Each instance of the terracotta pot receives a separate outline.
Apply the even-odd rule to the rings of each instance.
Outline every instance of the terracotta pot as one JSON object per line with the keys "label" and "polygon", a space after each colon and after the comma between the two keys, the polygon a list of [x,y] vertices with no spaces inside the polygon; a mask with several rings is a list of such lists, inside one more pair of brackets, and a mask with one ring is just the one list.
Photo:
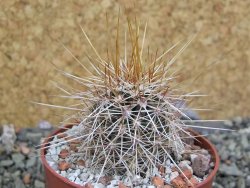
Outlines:
{"label": "terracotta pot", "polygon": [[[88,188],[85,186],[81,186],[74,183],[63,177],[57,173],[50,167],[45,158],[46,153],[46,149],[42,148],[41,151],[41,160],[44,167],[45,173],[46,188]],[[203,137],[197,137],[197,140],[195,144],[200,146],[205,149],[209,150],[212,156],[212,158],[215,164],[215,166],[213,170],[206,179],[195,187],[196,188],[212,188],[212,184],[217,171],[219,167],[219,156],[215,148],[210,141]],[[47,146],[49,145],[49,141],[53,139],[50,137],[59,133],[64,132],[64,129],[59,129],[52,133],[44,142],[42,147]],[[195,136],[199,135],[198,134],[198,133],[192,130],[188,130]],[[66,127],[72,127],[72,125],[70,125]]]}
{"label": "terracotta pot", "polygon": [[[203,181],[196,186],[194,187],[197,188],[212,188],[212,184],[218,170],[220,162],[220,159],[217,151],[215,147],[209,140],[204,137],[197,137],[195,141],[195,144],[198,145],[203,148],[208,150],[210,153],[214,162],[214,168],[212,172],[210,172],[209,176]],[[191,129],[187,130],[195,136],[200,135],[197,132]]]}

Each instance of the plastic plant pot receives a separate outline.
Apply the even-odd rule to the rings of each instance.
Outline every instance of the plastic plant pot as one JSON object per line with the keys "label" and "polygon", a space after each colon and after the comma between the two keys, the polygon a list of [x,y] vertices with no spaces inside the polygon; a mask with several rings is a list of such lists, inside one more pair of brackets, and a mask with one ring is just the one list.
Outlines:
{"label": "plastic plant pot", "polygon": [[[66,178],[60,175],[51,168],[47,162],[46,157],[45,159],[46,152],[46,148],[43,147],[50,145],[48,143],[52,140],[52,136],[57,135],[55,134],[61,133],[65,131],[65,129],[58,129],[53,133],[44,141],[43,146],[41,150],[41,160],[44,167],[45,172],[45,176],[46,188],[87,188],[86,186],[82,186],[74,183],[70,181]],[[218,169],[219,167],[219,156],[217,151],[212,143],[208,140],[202,136],[201,137],[197,137],[195,141],[195,144],[200,146],[205,149],[207,149],[210,153],[215,164],[214,168],[210,173],[206,179],[197,185],[196,184],[195,188],[212,188],[212,184],[215,177]],[[199,134],[193,130],[189,129],[189,133],[190,131],[194,136],[198,136]],[[67,125],[69,126],[65,126],[68,128],[72,127],[72,125]]]}

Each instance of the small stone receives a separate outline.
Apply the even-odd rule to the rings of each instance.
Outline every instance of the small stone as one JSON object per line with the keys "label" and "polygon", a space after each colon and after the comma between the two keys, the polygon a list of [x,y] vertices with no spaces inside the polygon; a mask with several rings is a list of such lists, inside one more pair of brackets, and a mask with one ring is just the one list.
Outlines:
{"label": "small stone", "polygon": [[121,182],[119,182],[118,187],[119,188],[130,188],[128,187]]}
{"label": "small stone", "polygon": [[94,179],[94,175],[92,174],[90,174],[88,178],[88,181],[90,181]]}
{"label": "small stone", "polygon": [[121,178],[121,176],[115,175],[113,178],[117,180],[120,180]]}
{"label": "small stone", "polygon": [[62,171],[64,171],[70,168],[70,164],[64,161],[62,161],[58,163],[58,169]]}
{"label": "small stone", "polygon": [[35,188],[45,188],[45,184],[42,182],[38,180],[35,180],[34,185]]}
{"label": "small stone", "polygon": [[30,173],[26,173],[23,178],[24,185],[25,184],[30,184],[31,180],[31,174]]}
{"label": "small stone", "polygon": [[187,160],[183,160],[185,161],[181,161],[178,165],[180,169],[184,170],[185,169],[189,169],[193,174],[193,170],[191,166],[190,167],[191,162]]}
{"label": "small stone", "polygon": [[169,167],[171,163],[172,162],[168,159],[167,158],[166,165],[167,166]]}
{"label": "small stone", "polygon": [[208,150],[204,149],[202,149],[201,148],[200,153],[204,155],[209,155],[209,154]]}
{"label": "small stone", "polygon": [[36,158],[35,157],[31,157],[31,158],[27,160],[26,165],[26,167],[27,169],[34,166],[36,163]]}
{"label": "small stone", "polygon": [[194,159],[192,165],[193,173],[199,177],[203,177],[206,173],[209,168],[210,158],[204,155],[200,155],[202,154],[199,155],[195,158]]}
{"label": "small stone", "polygon": [[127,186],[128,186],[132,187],[133,185],[132,180],[128,177],[127,177],[123,179],[123,183]]}
{"label": "small stone", "polygon": [[168,185],[164,185],[163,188],[172,188],[172,186]]}
{"label": "small stone", "polygon": [[24,144],[20,144],[19,146],[21,151],[24,155],[28,155],[30,152],[30,148],[26,146],[28,145],[26,144],[22,143]]}
{"label": "small stone", "polygon": [[233,127],[233,122],[229,120],[225,120],[227,121],[224,121],[224,125],[228,126],[229,127]]}
{"label": "small stone", "polygon": [[163,175],[165,174],[165,167],[161,165],[158,166],[158,170],[162,176]]}
{"label": "small stone", "polygon": [[3,131],[1,137],[1,141],[3,144],[3,146],[5,150],[7,153],[11,153],[14,149],[14,145],[16,140],[16,137],[15,130],[13,125],[3,125]]}
{"label": "small stone", "polygon": [[78,147],[79,145],[78,144],[74,144],[70,143],[69,146],[71,151],[77,152],[78,151]]}
{"label": "small stone", "polygon": [[243,117],[236,117],[232,120],[235,122],[236,126],[241,124],[243,119],[241,118]]}
{"label": "small stone", "polygon": [[174,188],[186,188],[187,186],[185,181],[179,176],[177,177],[171,181],[171,185],[172,184]]}
{"label": "small stone", "polygon": [[184,168],[180,174],[181,177],[185,179],[186,178],[190,179],[193,175],[192,171],[190,169],[186,168],[185,169]]}
{"label": "small stone", "polygon": [[208,165],[212,168],[215,166],[214,162],[212,162]]}
{"label": "small stone", "polygon": [[234,176],[241,176],[243,174],[238,168],[235,163],[232,163],[230,166],[225,164],[222,164],[219,169],[219,170],[222,174]]}
{"label": "small stone", "polygon": [[47,121],[40,121],[38,124],[38,126],[40,129],[47,130],[52,128],[52,125]]}
{"label": "small stone", "polygon": [[171,181],[177,177],[179,176],[179,172],[177,171],[175,171],[171,173],[170,176],[170,181]]}
{"label": "small stone", "polygon": [[249,188],[250,186],[250,176],[249,174],[246,178],[246,184]]}
{"label": "small stone", "polygon": [[14,181],[15,187],[18,188],[25,188],[25,186],[21,179],[18,177],[16,177]]}
{"label": "small stone", "polygon": [[26,134],[26,138],[33,143],[39,143],[42,137],[42,133],[38,132],[29,132]]}
{"label": "small stone", "polygon": [[236,147],[237,144],[235,142],[231,142],[229,146],[228,145],[228,149],[231,151],[234,151]]}
{"label": "small stone", "polygon": [[85,188],[94,188],[94,187],[91,183],[87,183],[86,185],[85,183]]}
{"label": "small stone", "polygon": [[118,186],[119,182],[118,180],[111,180],[110,184],[111,182],[111,186],[112,185]]}
{"label": "small stone", "polygon": [[77,184],[80,184],[80,186],[83,182],[77,177],[75,180],[76,185]]}
{"label": "small stone", "polygon": [[101,177],[100,177],[98,182],[103,184],[104,185],[108,185],[112,179],[112,177],[110,176],[103,176]]}
{"label": "small stone", "polygon": [[224,187],[216,182],[213,183],[213,188],[222,188]]}
{"label": "small stone", "polygon": [[194,161],[194,159],[199,155],[195,154],[191,154],[190,156],[192,164]]}
{"label": "small stone", "polygon": [[74,182],[76,178],[75,177],[74,175],[70,176],[69,174],[68,179],[73,182]]}
{"label": "small stone", "polygon": [[15,172],[10,175],[14,178],[21,176],[19,175],[21,175],[21,171],[20,170],[16,170]]}
{"label": "small stone", "polygon": [[80,175],[80,179],[84,182],[86,182],[88,180],[89,174],[85,173],[84,173]]}
{"label": "small stone", "polygon": [[23,155],[19,153],[13,153],[11,156],[12,160],[16,163],[14,164],[18,164],[19,163],[25,159],[24,155]]}
{"label": "small stone", "polygon": [[77,176],[81,173],[81,170],[80,169],[76,169],[74,173],[76,177]]}
{"label": "small stone", "polygon": [[245,188],[246,186],[245,180],[244,177],[240,177],[238,180],[237,184],[237,188]]}
{"label": "small stone", "polygon": [[67,174],[66,171],[61,171],[61,176],[66,177]]}
{"label": "small stone", "polygon": [[0,166],[4,167],[8,167],[12,165],[13,165],[14,162],[11,160],[3,160],[1,161],[0,162]]}
{"label": "small stone", "polygon": [[152,179],[152,183],[157,187],[163,186],[164,185],[164,181],[161,177],[157,176],[154,176]]}
{"label": "small stone", "polygon": [[85,161],[81,159],[77,161],[77,165],[80,166],[85,166]]}
{"label": "small stone", "polygon": [[242,134],[241,137],[241,144],[244,149],[247,149],[249,147],[249,143],[248,138],[246,134]]}
{"label": "small stone", "polygon": [[188,186],[191,187],[195,186],[199,183],[197,179],[193,177],[192,176],[189,180],[185,180]]}
{"label": "small stone", "polygon": [[64,159],[69,156],[69,151],[66,149],[64,149],[60,151],[59,156],[60,158]]}
{"label": "small stone", "polygon": [[95,183],[94,186],[94,188],[105,188],[105,186],[103,184],[99,183]]}
{"label": "small stone", "polygon": [[177,171],[178,172],[179,171],[177,167],[175,166],[171,168],[172,172],[176,172]]}

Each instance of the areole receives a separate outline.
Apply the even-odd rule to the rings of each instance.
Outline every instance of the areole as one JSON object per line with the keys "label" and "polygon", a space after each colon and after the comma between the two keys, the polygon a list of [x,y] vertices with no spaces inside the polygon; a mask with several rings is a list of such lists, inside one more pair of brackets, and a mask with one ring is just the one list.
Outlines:
{"label": "areole", "polygon": [[[44,142],[41,149],[41,160],[45,170],[45,174],[46,188],[86,188],[86,186],[81,186],[74,183],[63,177],[56,172],[51,168],[47,162],[45,157],[46,153],[46,149],[45,146],[48,146],[50,142],[54,135],[64,132],[65,129],[58,129],[47,138]],[[202,136],[201,136],[197,137],[196,144],[209,151],[212,156],[212,160],[214,161],[214,168],[203,182],[199,183],[195,188],[212,188],[212,184],[217,171],[219,167],[219,156],[217,151],[212,143],[208,140]],[[189,128],[189,132],[190,132],[195,136],[196,136],[200,135],[198,133],[190,129]],[[73,125],[69,125],[67,127],[69,128]]]}

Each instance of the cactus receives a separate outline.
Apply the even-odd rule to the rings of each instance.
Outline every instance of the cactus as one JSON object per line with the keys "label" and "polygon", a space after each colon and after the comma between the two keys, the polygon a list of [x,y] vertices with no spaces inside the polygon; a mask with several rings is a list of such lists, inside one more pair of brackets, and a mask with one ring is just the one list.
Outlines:
{"label": "cactus", "polygon": [[[176,164],[176,161],[185,150],[188,143],[184,140],[193,136],[186,129],[181,117],[186,116],[182,111],[182,104],[184,104],[187,96],[192,96],[192,94],[179,94],[178,88],[172,87],[175,77],[171,73],[170,69],[177,57],[190,42],[191,40],[186,43],[176,55],[167,63],[163,62],[163,57],[171,50],[177,46],[177,44],[173,46],[158,57],[152,59],[143,57],[143,49],[147,25],[145,27],[141,46],[139,42],[139,29],[137,25],[134,29],[130,23],[128,25],[131,48],[129,55],[125,45],[125,53],[123,58],[117,44],[114,57],[108,55],[107,59],[101,58],[83,29],[82,30],[85,36],[97,57],[98,67],[93,63],[93,59],[90,58],[90,64],[93,69],[93,75],[87,78],[84,78],[59,70],[62,74],[71,79],[86,87],[86,91],[74,90],[70,91],[58,85],[56,86],[65,93],[62,97],[72,98],[80,101],[77,106],[63,107],[72,110],[77,110],[80,112],[70,118],[77,118],[79,124],[76,128],[76,133],[74,138],[68,141],[78,140],[81,144],[77,155],[90,160],[90,166],[94,169],[100,170],[101,174],[126,174],[131,177],[138,175],[145,176],[150,172],[162,165],[169,159]],[[83,64],[65,47],[70,53],[87,72],[91,71]],[[55,105],[49,106],[60,107]]]}

